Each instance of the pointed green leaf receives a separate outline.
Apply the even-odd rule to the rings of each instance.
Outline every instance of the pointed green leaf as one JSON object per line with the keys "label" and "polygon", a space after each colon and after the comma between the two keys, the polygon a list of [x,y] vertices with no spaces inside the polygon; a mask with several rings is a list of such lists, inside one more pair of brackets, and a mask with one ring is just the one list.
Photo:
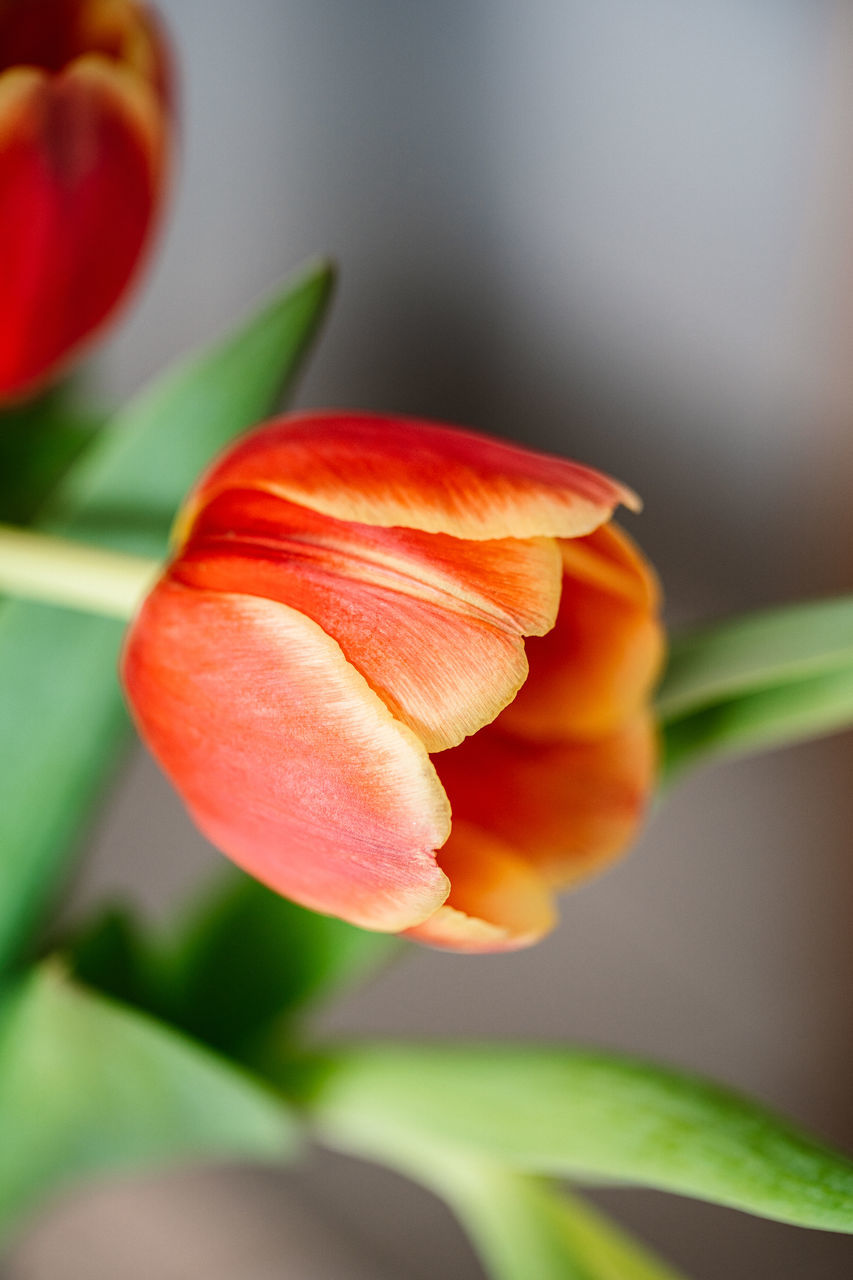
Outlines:
{"label": "pointed green leaf", "polygon": [[666,721],[764,689],[791,683],[800,684],[811,677],[853,668],[853,596],[802,603],[735,618],[673,638],[666,671],[657,699],[658,711]]}
{"label": "pointed green leaf", "polygon": [[[123,629],[118,622],[10,599],[0,607],[0,966],[17,956],[66,867],[81,825],[116,760],[127,724],[115,671]],[[159,380],[118,415],[67,474],[40,528],[146,555],[165,554],[170,523],[181,498],[202,467],[233,436],[273,410],[282,388],[291,384],[325,311],[332,285],[329,267],[318,266],[230,336]]]}
{"label": "pointed green leaf", "polygon": [[282,1101],[240,1071],[154,1021],[69,984],[56,967],[48,966],[14,986],[0,1005],[0,1132],[3,1138],[0,1165],[0,1231],[5,1231],[49,1197],[83,1178],[208,1157],[281,1159],[292,1149],[297,1130]]}
{"label": "pointed green leaf", "polygon": [[785,745],[849,726],[853,721],[853,596],[804,603],[737,618],[674,639],[657,705],[663,726],[667,777],[704,758],[738,754]]}
{"label": "pointed green leaf", "polygon": [[602,1053],[489,1045],[458,1047],[376,1045],[341,1050],[306,1068],[300,1081],[290,1081],[327,1143],[393,1165],[406,1149],[437,1148],[520,1170],[568,1176],[576,1180],[616,1180],[691,1196],[797,1225],[853,1233],[853,1164],[754,1103],[718,1086],[670,1070]]}
{"label": "pointed green leaf", "polygon": [[852,666],[735,697],[665,722],[662,727],[665,778],[669,780],[687,767],[708,759],[716,759],[785,746],[846,728],[853,724],[853,670]]}

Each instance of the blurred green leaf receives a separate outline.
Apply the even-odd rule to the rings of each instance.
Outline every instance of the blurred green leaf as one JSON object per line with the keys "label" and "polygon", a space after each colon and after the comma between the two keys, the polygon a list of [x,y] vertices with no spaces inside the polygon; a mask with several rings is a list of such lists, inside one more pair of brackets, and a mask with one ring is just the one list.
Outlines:
{"label": "blurred green leaf", "polygon": [[676,1272],[577,1197],[563,1193],[544,1180],[483,1163],[463,1163],[440,1176],[429,1175],[432,1187],[448,1204],[470,1236],[492,1280],[679,1280]]}
{"label": "blurred green leaf", "polygon": [[675,639],[657,703],[663,726],[666,774],[670,776],[703,758],[737,754],[785,745],[853,725],[853,596],[800,604],[733,619]]}
{"label": "blurred green leaf", "polygon": [[731,619],[673,638],[666,671],[657,699],[658,711],[666,721],[740,696],[789,683],[799,684],[811,677],[853,667],[853,596],[797,604]]}
{"label": "blurred green leaf", "polygon": [[72,464],[92,441],[104,418],[82,408],[75,399],[73,385],[66,383],[23,405],[0,410],[0,521],[22,525],[31,519]]}
{"label": "blurred green leaf", "polygon": [[403,946],[397,937],[362,930],[336,919],[315,913],[282,898],[241,872],[228,872],[176,928],[160,933],[142,930],[126,909],[111,909],[99,915],[61,945],[76,976],[100,991],[155,1014],[229,1056],[246,1061],[265,1048],[267,1037],[287,1031],[287,1023],[314,1003],[364,979]]}
{"label": "blurred green leaf", "polygon": [[690,1196],[797,1225],[853,1233],[853,1164],[754,1103],[720,1087],[671,1070],[602,1053],[486,1044],[466,1047],[368,1045],[342,1049],[306,1066],[289,1085],[308,1111],[323,1141],[352,1153],[399,1166],[407,1150],[438,1149],[522,1171],[564,1175],[580,1181],[616,1180]]}
{"label": "blurred green leaf", "polygon": [[666,722],[662,725],[664,778],[670,780],[684,769],[704,761],[785,746],[853,726],[853,666],[742,695]]}
{"label": "blurred green leaf", "polygon": [[0,1006],[0,1130],[3,1142],[0,1163],[0,1231],[6,1231],[45,1199],[82,1178],[201,1158],[254,1157],[281,1159],[292,1150],[296,1135],[295,1122],[279,1099],[237,1069],[152,1020],[69,984],[55,966],[47,966],[11,987]]}
{"label": "blurred green leaf", "polygon": [[164,962],[154,938],[140,924],[130,909],[123,906],[110,906],[88,920],[57,946],[73,977],[98,993],[172,1022],[168,996],[169,983],[164,972]]}
{"label": "blurred green leaf", "polygon": [[[123,629],[119,622],[9,599],[0,605],[0,924],[0,967],[17,956],[67,866],[81,826],[116,761],[127,724],[115,670]],[[323,264],[292,285],[233,334],[161,378],[120,413],[68,473],[38,527],[139,554],[163,555],[174,510],[199,471],[230,438],[270,412],[294,377],[325,313],[332,284],[331,270]]]}
{"label": "blurred green leaf", "polygon": [[467,1154],[421,1137],[413,1141],[409,1131],[389,1161],[397,1171],[424,1185],[448,1205],[470,1237],[491,1280],[680,1280],[676,1273],[612,1223],[575,1196],[561,1191],[552,1183]]}
{"label": "blurred green leaf", "polygon": [[317,914],[283,898],[239,872],[209,898],[180,931],[167,969],[173,1020],[200,1039],[233,1056],[245,1056],[286,1017],[291,1017],[316,1001],[366,977],[402,946],[396,937],[362,930],[332,917]]}

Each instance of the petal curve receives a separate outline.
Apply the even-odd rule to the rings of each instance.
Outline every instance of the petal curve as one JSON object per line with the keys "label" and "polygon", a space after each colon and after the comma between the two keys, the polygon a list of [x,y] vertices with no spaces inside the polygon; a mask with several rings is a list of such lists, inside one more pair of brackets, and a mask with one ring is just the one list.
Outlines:
{"label": "petal curve", "polygon": [[610,524],[581,539],[560,542],[564,565],[563,590],[554,630],[528,643],[529,678],[501,719],[505,729],[535,740],[592,739],[611,734],[647,706],[664,659],[664,631],[658,616],[658,587],[652,571],[624,532]]}
{"label": "petal curve", "polygon": [[619,502],[637,510],[640,502],[630,490],[586,466],[523,448],[494,437],[413,419],[340,411],[288,415],[250,433],[210,469],[192,495],[181,528],[182,537],[197,512],[225,488],[258,488],[338,519],[382,526],[396,525],[469,539],[529,538],[535,536],[579,537],[606,521]]}
{"label": "petal curve", "polygon": [[276,891],[307,906],[371,929],[398,931],[424,920],[444,901],[449,887],[433,853],[450,833],[449,805],[431,762],[415,734],[396,722],[334,643],[315,623],[287,606],[270,601],[187,588],[166,578],[155,587],[130,630],[123,658],[123,680],[141,734],[166,773],[172,778],[200,828],[229,857]]}
{"label": "petal curve", "polygon": [[514,696],[528,673],[522,636],[548,630],[556,616],[561,585],[561,563],[556,543],[549,539],[468,541],[399,528],[379,528],[338,521],[264,493],[240,490],[220,494],[200,515],[171,573],[187,585],[211,590],[246,592],[285,603],[314,619],[337,643],[396,717],[416,732],[429,751],[445,750],[494,719]]}
{"label": "petal curve", "polygon": [[446,903],[424,922],[407,931],[407,936],[436,947],[472,953],[487,953],[520,949],[535,944],[554,927],[557,917],[553,896],[542,875],[516,852],[494,836],[479,828],[454,819],[453,830],[447,843],[439,853],[439,863],[450,879],[451,891]]}
{"label": "petal curve", "polygon": [[455,823],[461,820],[480,827],[516,850],[555,887],[566,887],[605,865],[625,850],[637,833],[652,791],[657,761],[656,730],[651,716],[645,712],[609,736],[590,742],[533,743],[502,729],[502,717],[475,736],[435,760],[453,809]]}

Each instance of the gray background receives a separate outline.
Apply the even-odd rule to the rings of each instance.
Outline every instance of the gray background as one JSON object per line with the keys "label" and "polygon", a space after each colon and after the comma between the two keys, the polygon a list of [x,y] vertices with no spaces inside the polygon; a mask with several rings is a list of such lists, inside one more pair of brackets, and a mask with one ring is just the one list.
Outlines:
{"label": "gray background", "polygon": [[[846,5],[819,0],[490,0],[163,0],[184,68],[183,156],[162,250],[142,297],[97,364],[103,387],[123,394],[185,347],[217,331],[303,258],[321,250],[338,256],[344,272],[333,319],[298,401],[395,409],[469,423],[562,451],[611,470],[643,493],[647,512],[630,526],[659,565],[675,621],[852,586],[850,380],[851,60],[853,25]],[[716,1076],[762,1098],[853,1150],[851,739],[845,736],[692,777],[670,795],[627,862],[565,901],[562,928],[537,950],[507,958],[459,958],[413,949],[399,967],[325,1016],[326,1029],[397,1034],[565,1039],[639,1052]],[[57,1207],[21,1242],[6,1272],[14,1280],[270,1277],[476,1277],[481,1273],[457,1227],[432,1199],[385,1173],[317,1153],[303,1171],[186,1174],[80,1195]],[[853,1275],[853,1244],[662,1196],[612,1191],[598,1198],[698,1280]],[[141,753],[126,770],[74,894],[78,908],[107,892],[128,893],[158,916],[219,860],[191,829],[176,800]]]}

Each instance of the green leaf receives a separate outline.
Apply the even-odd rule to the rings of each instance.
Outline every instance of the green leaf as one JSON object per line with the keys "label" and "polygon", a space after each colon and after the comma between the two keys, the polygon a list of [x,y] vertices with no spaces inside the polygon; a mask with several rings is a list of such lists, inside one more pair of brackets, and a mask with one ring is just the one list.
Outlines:
{"label": "green leaf", "polygon": [[487,1045],[459,1047],[375,1045],[343,1049],[309,1065],[289,1084],[311,1114],[322,1140],[353,1153],[394,1164],[407,1149],[436,1148],[523,1171],[565,1175],[577,1180],[615,1180],[687,1195],[798,1225],[853,1233],[853,1164],[752,1102],[715,1085],[661,1067],[594,1052]]}
{"label": "green leaf", "polygon": [[292,1017],[312,1003],[362,979],[389,959],[401,945],[397,938],[359,929],[342,921],[307,910],[283,898],[239,872],[213,894],[181,929],[167,966],[172,1019],[199,1038],[233,1056],[246,1056],[287,1017]]}
{"label": "green leaf", "polygon": [[850,667],[742,695],[664,723],[662,727],[665,778],[670,781],[677,773],[704,760],[743,755],[755,751],[785,746],[846,728],[853,724],[853,671]]}
{"label": "green leaf", "polygon": [[70,936],[62,940],[55,949],[61,953],[73,977],[99,993],[173,1023],[168,995],[169,985],[164,972],[164,961],[154,939],[146,932],[130,909],[124,906],[110,906],[86,922]]}
{"label": "green leaf", "polygon": [[679,1280],[677,1274],[604,1217],[575,1196],[560,1191],[550,1182],[483,1160],[459,1154],[459,1149],[408,1141],[402,1144],[395,1166],[398,1171],[427,1187],[448,1205],[468,1233],[492,1280]]}
{"label": "green leaf", "polygon": [[[0,905],[0,966],[17,957],[66,868],[83,822],[115,764],[127,725],[115,670],[123,629],[118,622],[10,599],[0,604]],[[166,375],[120,413],[68,473],[39,528],[145,555],[164,555],[174,510],[199,471],[230,438],[270,412],[294,377],[324,314],[331,288],[330,268],[320,265],[290,287],[235,333]]]}
{"label": "green leaf", "polygon": [[62,944],[74,973],[90,986],[155,1014],[230,1057],[246,1061],[264,1053],[267,1039],[274,1035],[277,1045],[290,1022],[317,1002],[365,978],[403,946],[397,937],[362,930],[336,919],[315,913],[284,899],[241,872],[229,872],[178,927],[163,935],[142,930],[126,909],[107,910]]}
{"label": "green leaf", "polygon": [[238,1070],[152,1020],[69,984],[55,966],[47,966],[16,984],[0,1006],[0,1130],[3,1139],[0,1166],[0,1230],[6,1230],[46,1199],[79,1179],[207,1157],[280,1159],[292,1150],[296,1132],[292,1118],[278,1098]]}
{"label": "green leaf", "polygon": [[675,638],[672,643],[667,668],[657,699],[658,711],[666,721],[744,695],[790,683],[799,684],[811,677],[853,668],[853,596],[809,602],[735,618]]}
{"label": "green leaf", "polygon": [[468,1164],[433,1186],[465,1226],[492,1280],[679,1280],[677,1273],[580,1199],[561,1192],[546,1181],[490,1165]]}
{"label": "green leaf", "polygon": [[663,724],[666,771],[669,776],[703,758],[737,754],[784,745],[850,726],[853,721],[853,596],[805,603],[737,618],[675,639],[657,704]]}
{"label": "green leaf", "polygon": [[575,1195],[559,1192],[547,1182],[502,1170],[491,1170],[483,1181],[478,1204],[469,1208],[465,1220],[497,1280],[562,1280],[576,1274],[586,1280],[679,1280],[677,1272]]}
{"label": "green leaf", "polygon": [[0,411],[0,522],[23,524],[29,521],[85,447],[91,443],[97,429],[103,424],[103,416],[85,411],[74,399],[71,385],[63,384],[33,401]]}

